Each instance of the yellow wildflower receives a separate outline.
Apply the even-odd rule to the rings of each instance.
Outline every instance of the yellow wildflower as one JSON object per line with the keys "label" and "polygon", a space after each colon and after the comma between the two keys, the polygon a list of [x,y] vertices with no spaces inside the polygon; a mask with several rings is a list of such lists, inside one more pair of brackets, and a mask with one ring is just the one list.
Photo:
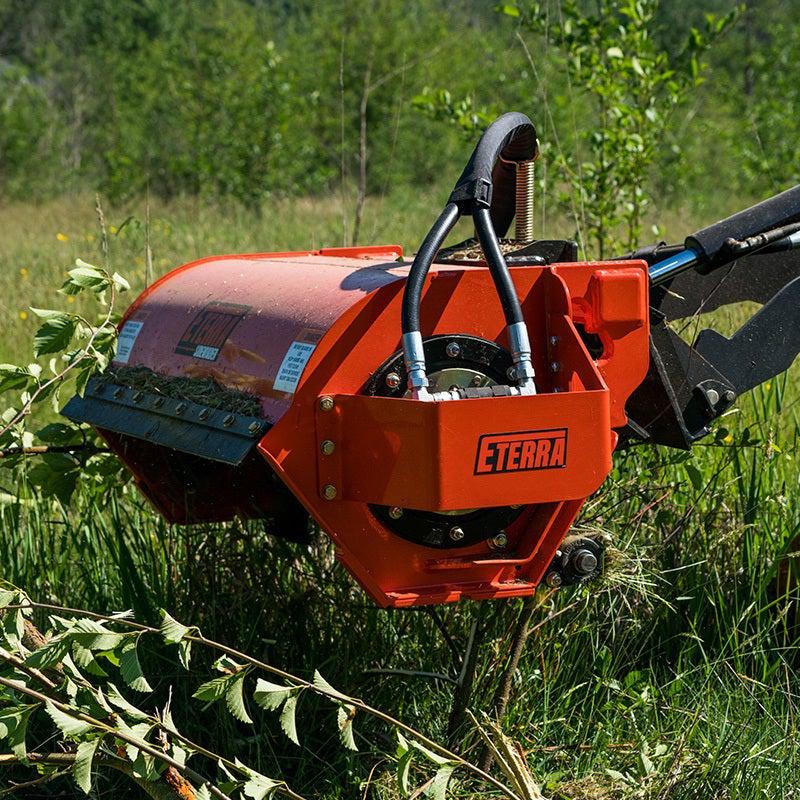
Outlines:
{"label": "yellow wildflower", "polygon": [[25,321],[28,317],[28,313],[23,310],[19,312],[19,319],[23,321]]}
{"label": "yellow wildflower", "polygon": [[28,276],[28,272],[27,268],[22,267],[19,271],[19,273],[20,277],[24,279]]}
{"label": "yellow wildflower", "polygon": [[118,232],[118,228],[116,226],[112,225],[109,226],[109,232],[110,230],[111,234],[115,234]]}
{"label": "yellow wildflower", "polygon": [[74,303],[75,301],[75,297],[72,295],[68,295],[67,298],[67,303]]}
{"label": "yellow wildflower", "polygon": [[65,234],[59,231],[56,235],[56,239],[61,242],[67,242],[70,238]]}
{"label": "yellow wildflower", "polygon": [[722,440],[725,444],[729,445],[733,443],[734,439],[733,435],[729,433]]}

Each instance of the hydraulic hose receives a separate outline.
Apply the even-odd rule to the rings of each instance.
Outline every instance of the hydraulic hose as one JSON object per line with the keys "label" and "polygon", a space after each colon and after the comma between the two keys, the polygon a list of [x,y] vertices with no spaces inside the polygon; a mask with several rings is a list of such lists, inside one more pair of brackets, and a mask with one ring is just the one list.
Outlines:
{"label": "hydraulic hose", "polygon": [[[518,383],[528,391],[534,391],[530,344],[518,297],[498,241],[494,223],[504,232],[510,223],[509,208],[513,209],[515,184],[508,181],[508,166],[523,161],[534,161],[539,152],[535,128],[527,116],[514,112],[501,116],[486,129],[452,191],[447,205],[425,238],[412,264],[404,293],[402,311],[403,351],[411,396],[430,400],[420,325],[420,303],[424,280],[440,246],[461,215],[471,214],[504,312]],[[495,173],[501,190],[493,203]]]}

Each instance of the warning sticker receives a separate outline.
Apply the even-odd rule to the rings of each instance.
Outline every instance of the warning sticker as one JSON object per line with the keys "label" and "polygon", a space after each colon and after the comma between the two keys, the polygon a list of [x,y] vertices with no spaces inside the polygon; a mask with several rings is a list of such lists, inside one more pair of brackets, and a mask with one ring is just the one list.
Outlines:
{"label": "warning sticker", "polygon": [[216,301],[208,304],[197,314],[185,331],[175,349],[176,353],[210,361],[216,361],[222,347],[234,329],[245,317],[251,307],[232,303]]}
{"label": "warning sticker", "polygon": [[118,335],[116,356],[114,360],[121,363],[127,364],[129,360],[133,347],[140,332],[144,326],[144,322],[130,321],[126,321]]}
{"label": "warning sticker", "polygon": [[298,385],[303,372],[322,335],[320,331],[302,331],[298,339],[292,342],[279,368],[273,387],[275,391],[290,393],[294,393]]}

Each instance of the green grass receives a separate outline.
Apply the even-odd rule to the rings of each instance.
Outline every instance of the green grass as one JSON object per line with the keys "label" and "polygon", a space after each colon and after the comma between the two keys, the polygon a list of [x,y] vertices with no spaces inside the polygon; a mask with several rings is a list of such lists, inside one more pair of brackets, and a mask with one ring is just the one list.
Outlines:
{"label": "green grass", "polygon": [[[644,448],[618,455],[611,479],[586,505],[580,524],[609,533],[616,551],[609,581],[577,592],[562,591],[539,612],[567,609],[532,635],[516,678],[503,729],[520,744],[548,796],[571,798],[789,798],[799,796],[797,587],[775,579],[780,565],[800,529],[796,371],[757,390],[717,425],[719,432],[689,454]],[[459,662],[428,610],[376,610],[338,565],[324,536],[307,548],[268,536],[256,523],[175,528],[164,524],[130,486],[104,497],[83,486],[70,510],[29,495],[22,475],[0,469],[0,576],[24,587],[35,599],[102,610],[134,608],[141,619],[153,621],[161,606],[213,636],[304,676],[317,668],[336,686],[365,698],[444,741],[453,687],[438,680],[377,674],[373,670],[400,669],[458,675]],[[287,780],[308,798],[397,797],[387,763],[376,762],[376,751],[387,749],[386,730],[362,720],[357,726],[360,755],[345,755],[338,746],[330,711],[310,702],[300,709],[302,748],[287,743],[273,717],[257,716],[255,728],[239,725],[217,709],[201,710],[188,696],[206,675],[200,661],[188,682],[172,663],[153,656],[146,667],[158,699],[175,683],[174,713],[191,736]],[[75,257],[100,260],[92,199],[82,197],[0,210],[0,361],[27,358],[34,322],[18,318],[30,305],[57,307],[67,300],[51,291]],[[281,202],[260,217],[189,200],[152,207],[152,236],[156,272],[207,253],[301,248],[342,243],[341,203],[330,201]],[[488,709],[500,678],[519,602],[442,607],[438,613],[458,654],[463,652],[476,614],[487,630],[480,644],[472,709]],[[368,205],[363,240],[414,246],[444,193],[417,198],[410,208],[398,196]],[[112,238],[112,265],[142,286],[144,230],[134,221]],[[143,219],[143,205],[106,210],[110,224],[118,225],[131,214]],[[97,796],[138,795],[106,778]],[[455,743],[475,755],[473,739],[465,729]],[[455,794],[485,798],[464,785]],[[366,795],[363,783],[372,775],[373,786]],[[730,328],[735,312],[721,322]]]}

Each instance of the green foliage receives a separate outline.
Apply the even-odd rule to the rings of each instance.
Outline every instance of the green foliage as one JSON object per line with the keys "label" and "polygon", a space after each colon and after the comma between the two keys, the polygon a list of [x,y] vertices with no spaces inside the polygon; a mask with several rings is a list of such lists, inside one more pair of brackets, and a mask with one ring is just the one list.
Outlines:
{"label": "green foliage", "polygon": [[691,28],[684,46],[674,56],[662,48],[652,33],[660,0],[599,0],[591,11],[573,0],[559,4],[558,13],[551,4],[503,5],[500,11],[519,20],[523,28],[541,38],[545,46],[559,50],[572,87],[589,101],[584,111],[593,123],[581,131],[575,152],[560,149],[552,155],[555,170],[569,180],[559,195],[560,205],[575,218],[578,239],[586,250],[599,259],[636,246],[640,240],[643,218],[651,202],[649,176],[661,143],[667,132],[675,109],[702,83],[707,51],[736,18],[735,10],[720,18],[707,14],[704,29]]}

